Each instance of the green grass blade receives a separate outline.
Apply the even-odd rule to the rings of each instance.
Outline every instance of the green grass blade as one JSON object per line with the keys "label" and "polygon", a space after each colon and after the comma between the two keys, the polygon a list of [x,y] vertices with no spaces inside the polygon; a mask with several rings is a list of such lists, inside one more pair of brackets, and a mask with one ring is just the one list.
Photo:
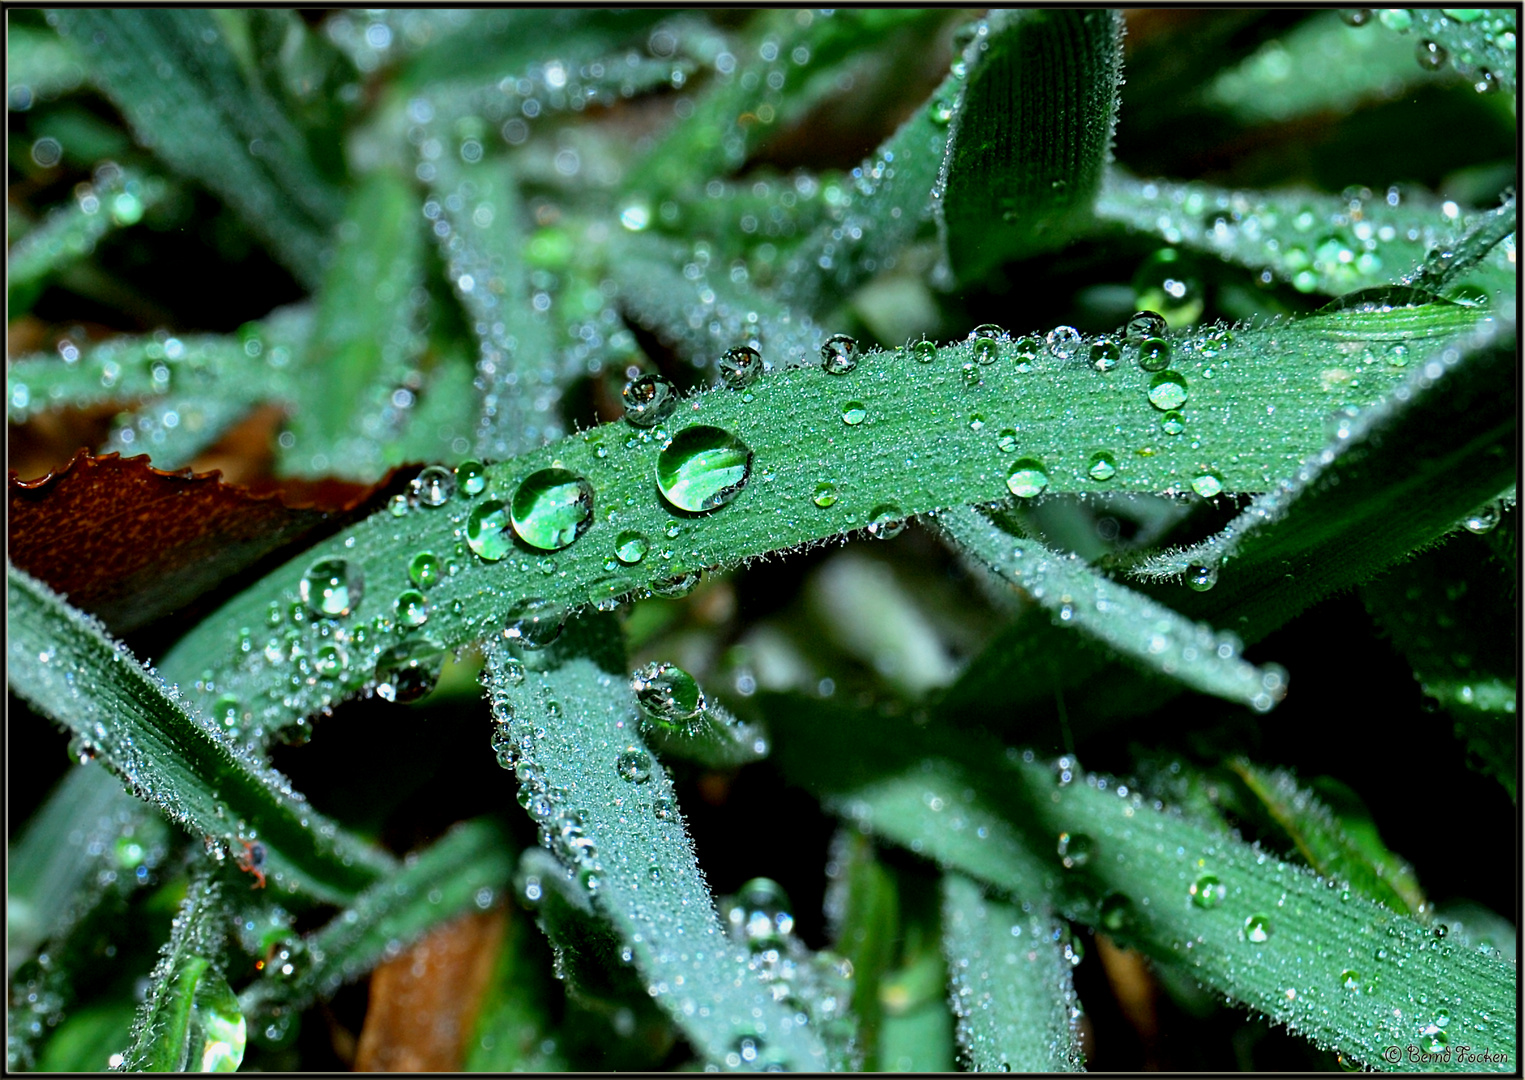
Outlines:
{"label": "green grass blade", "polygon": [[548,1051],[544,1047],[552,1030],[552,986],[548,971],[541,962],[544,951],[532,939],[535,931],[528,916],[510,907],[491,980],[479,1010],[462,1069],[467,1072],[501,1072],[516,1071],[544,1072],[567,1071],[567,1063],[556,1049]]}
{"label": "green grass blade", "polygon": [[984,276],[1003,260],[1060,247],[1091,220],[1091,206],[1110,156],[1121,78],[1121,17],[1112,11],[1027,10],[997,11],[966,51],[967,83],[952,113],[947,152],[937,190],[938,220],[951,275],[964,282]]}
{"label": "green grass blade", "polygon": [[228,910],[222,895],[222,882],[208,873],[194,877],[158,964],[150,976],[148,993],[133,1027],[132,1040],[123,1057],[121,1070],[137,1072],[235,1072],[242,1060],[245,1042],[245,1021],[222,972]]}
{"label": "green grass blade", "polygon": [[876,858],[871,841],[863,834],[843,829],[833,839],[827,870],[830,879],[825,904],[834,950],[852,964],[854,975],[852,1013],[857,1020],[860,1043],[863,1051],[862,1071],[879,1070],[879,1035],[884,1013],[879,990],[893,963],[897,938],[901,937],[899,902],[894,876]]}
{"label": "green grass blade", "polygon": [[136,662],[89,617],[67,605],[45,585],[8,566],[8,677],[11,687],[36,709],[69,729],[138,794],[188,830],[217,839],[228,853],[241,854],[243,842],[258,840],[266,849],[265,863],[274,886],[287,893],[303,892],[324,900],[346,900],[391,865],[387,855],[348,836],[310,809],[282,778],[215,730],[211,723],[188,709],[177,692]]}
{"label": "green grass blade", "polygon": [[[521,662],[501,642],[489,641],[487,679],[497,723],[517,752],[516,770],[532,816],[540,822],[568,877],[578,883],[628,946],[650,992],[707,1061],[737,1069],[745,1052],[755,1068],[772,1062],[796,1069],[825,1067],[827,1050],[814,1030],[797,1024],[750,968],[747,954],[728,941],[675,804],[671,781],[641,742],[635,701],[620,659],[617,630],[602,616],[569,626],[563,641]],[[630,755],[630,768],[617,768],[621,755]]]}
{"label": "green grass blade", "polygon": [[1185,618],[1156,601],[1107,579],[1073,554],[1067,556],[1051,550],[1032,537],[1015,536],[976,509],[962,507],[939,512],[936,521],[946,537],[1015,584],[1022,586],[1035,601],[1056,617],[1100,641],[1142,667],[1177,680],[1194,689],[1253,707],[1258,712],[1268,712],[1286,692],[1286,672],[1270,664],[1259,668],[1241,659],[1237,639]]}
{"label": "green grass blade", "polygon": [[[1407,279],[1407,283],[1419,289],[1441,292],[1490,255],[1502,241],[1516,233],[1516,199],[1512,193],[1497,210],[1479,215],[1465,234],[1454,243],[1431,251],[1418,271]],[[1508,261],[1510,249],[1500,250],[1499,257]]]}
{"label": "green grass blade", "polygon": [[1011,904],[988,896],[976,881],[951,872],[943,877],[944,946],[951,978],[950,996],[958,1022],[958,1040],[974,1071],[1043,1073],[1083,1071],[1075,1019],[1078,1011],[1070,965],[1057,940],[1057,924],[1045,904],[1028,913]]}
{"label": "green grass blade", "polygon": [[6,53],[6,82],[10,109],[28,108],[40,100],[46,101],[79,89],[88,77],[85,61],[71,44],[50,31],[38,28],[11,24],[7,26]]}
{"label": "green grass blade", "polygon": [[251,402],[212,396],[172,395],[140,407],[135,415],[126,416],[101,448],[100,454],[117,453],[127,458],[147,452],[155,468],[168,471],[187,467],[204,450],[213,445],[240,419],[250,412]]}
{"label": "green grass blade", "polygon": [[86,57],[92,75],[121,110],[138,139],[173,169],[208,186],[229,204],[302,283],[312,288],[319,283],[326,230],[339,219],[339,196],[314,168],[301,134],[262,88],[246,79],[210,11],[189,9],[61,9],[48,12],[49,21]]}
{"label": "green grass blade", "polygon": [[1432,42],[1445,51],[1439,57],[1484,91],[1500,90],[1513,95],[1516,84],[1516,45],[1518,8],[1503,7],[1488,9],[1431,9],[1417,8],[1382,10],[1378,20],[1389,29],[1404,35],[1412,43]]}

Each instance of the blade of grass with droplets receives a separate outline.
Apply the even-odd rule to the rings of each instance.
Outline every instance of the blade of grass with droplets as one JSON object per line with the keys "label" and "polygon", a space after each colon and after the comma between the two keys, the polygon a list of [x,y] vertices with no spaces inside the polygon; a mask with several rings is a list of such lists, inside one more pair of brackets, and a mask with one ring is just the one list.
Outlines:
{"label": "blade of grass with droplets", "polygon": [[488,639],[487,682],[496,720],[517,755],[516,770],[530,809],[571,878],[582,886],[628,947],[651,993],[707,1061],[739,1068],[743,1051],[754,1068],[773,1063],[797,1070],[826,1068],[827,1051],[819,1036],[780,1005],[750,967],[747,954],[728,941],[679,814],[670,779],[641,742],[637,708],[621,658],[617,630],[606,616],[575,621],[556,644],[520,662],[500,640]]}
{"label": "blade of grass with droplets", "polygon": [[284,473],[313,476],[336,475],[361,481],[376,480],[384,470],[381,447],[395,436],[403,421],[392,397],[404,385],[424,343],[418,329],[423,247],[413,194],[399,175],[380,168],[365,178],[351,196],[317,303],[312,331],[298,373],[294,413],[288,423],[294,445],[282,445],[280,465]]}
{"label": "blade of grass with droplets", "polygon": [[174,169],[205,184],[235,209],[251,231],[265,239],[272,253],[309,288],[319,284],[326,230],[339,219],[340,197],[312,164],[303,137],[261,86],[246,79],[209,11],[192,9],[141,9],[65,8],[48,12],[48,18],[88,60],[91,74],[121,110],[138,139]]}
{"label": "blade of grass with droplets", "polygon": [[489,909],[503,894],[512,877],[515,860],[511,842],[501,824],[486,818],[463,822],[359,894],[346,909],[303,938],[297,947],[287,946],[276,962],[266,965],[263,977],[246,988],[241,995],[242,1008],[254,1023],[279,1023],[319,998],[330,998],[342,985],[360,977],[435,926],[468,911]]}
{"label": "blade of grass with droplets", "polygon": [[1484,9],[1383,9],[1377,19],[1382,25],[1405,36],[1407,41],[1432,42],[1439,50],[1426,50],[1427,62],[1438,66],[1448,63],[1482,91],[1513,94],[1516,86],[1516,44],[1518,9],[1511,7]]}
{"label": "blade of grass with droplets", "polygon": [[140,665],[91,618],[67,605],[45,585],[8,566],[8,680],[13,690],[40,712],[64,726],[146,800],[189,831],[214,838],[235,855],[246,841],[264,844],[266,866],[275,888],[331,901],[348,899],[392,865],[388,855],[343,833],[312,810],[282,778],[187,707],[177,692]]}
{"label": "blade of grass with droplets", "polygon": [[[1472,268],[1497,252],[1491,262],[1505,261],[1513,269],[1514,236],[1517,227],[1516,198],[1512,192],[1496,210],[1477,215],[1469,224],[1468,230],[1453,243],[1445,244],[1431,251],[1417,271],[1406,279],[1406,285],[1438,293],[1465,276]],[[1507,239],[1511,240],[1509,246],[1501,243]]]}
{"label": "blade of grass with droplets", "polygon": [[7,28],[6,53],[6,80],[10,109],[28,109],[37,102],[50,100],[79,89],[88,78],[85,62],[78,52],[69,42],[50,31],[35,27],[11,24]]}
{"label": "blade of grass with droplets", "polygon": [[123,1054],[121,1070],[137,1072],[235,1072],[243,1058],[246,1023],[223,973],[226,928],[231,914],[222,895],[223,883],[210,873],[194,875],[158,964],[149,977],[148,993],[132,1029],[132,1043]]}
{"label": "blade of grass with droplets", "polygon": [[1122,23],[1119,13],[1101,10],[1022,9],[998,11],[987,20],[987,30],[966,49],[967,80],[949,122],[948,146],[937,188],[937,215],[951,282],[979,279],[1005,260],[1060,247],[1091,220],[1091,206],[1110,156],[1121,79]]}
{"label": "blade of grass with droplets", "polygon": [[[1236,631],[1251,644],[1329,592],[1371,579],[1385,567],[1451,531],[1459,517],[1516,480],[1512,447],[1518,434],[1513,397],[1499,392],[1513,380],[1516,341],[1513,323],[1490,320],[1470,337],[1427,354],[1401,385],[1374,406],[1341,419],[1329,442],[1284,480],[1256,499],[1222,531],[1201,544],[1149,556],[1128,571],[1145,580],[1161,581],[1187,573],[1193,565],[1218,571],[1211,591],[1181,596],[1177,605],[1184,615],[1213,619],[1231,611],[1237,614]],[[1297,588],[1279,587],[1290,575]]]}
{"label": "blade of grass with droplets", "polygon": [[1071,969],[1058,942],[1056,921],[1044,904],[1029,912],[987,895],[978,883],[956,872],[943,875],[943,945],[950,971],[950,998],[957,1019],[958,1041],[974,1071],[1041,1073],[1083,1071],[1075,1017],[1079,1015]]}
{"label": "blade of grass with droplets", "polygon": [[[1115,167],[1108,169],[1094,208],[1098,218],[1191,250],[1202,252],[1291,283],[1299,292],[1335,295],[1389,285],[1395,276],[1420,265],[1432,249],[1443,248],[1497,212],[1468,210],[1423,192],[1390,189],[1389,193],[1355,198],[1310,192],[1240,191],[1196,183],[1185,184],[1137,179]],[[1509,242],[1496,247],[1466,278],[1491,295],[1514,296],[1517,276]]]}
{"label": "blade of grass with droplets", "polygon": [[879,1071],[879,1035],[884,1009],[878,992],[893,963],[897,938],[901,937],[898,893],[893,875],[876,858],[872,842],[860,833],[843,829],[834,836],[827,863],[828,885],[825,906],[834,950],[852,964],[854,975],[852,1013],[857,1018],[860,1045],[863,1051],[862,1072]]}
{"label": "blade of grass with droplets", "polygon": [[[1173,337],[1174,368],[1153,375],[1129,363],[1104,373],[1083,362],[1088,342],[1078,336],[1057,355],[988,339],[935,348],[865,354],[845,376],[803,368],[775,371],[740,391],[719,387],[682,399],[675,414],[703,445],[671,442],[679,424],[639,430],[623,423],[592,429],[485,470],[485,485],[458,485],[459,498],[372,516],[268,575],[186,635],[163,661],[167,676],[188,689],[209,679],[250,706],[258,739],[369,684],[384,652],[457,648],[501,628],[509,610],[533,597],[563,610],[615,599],[671,578],[951,506],[990,502],[1018,491],[1173,493],[1265,490],[1323,446],[1325,418],[1338,401],[1368,404],[1407,378],[1368,343],[1390,334],[1414,345],[1449,340],[1490,316],[1455,304],[1380,313],[1344,312],[1243,330],[1194,332]],[[293,684],[294,662],[269,613],[285,624],[309,568],[332,559],[369,592],[355,615],[293,622],[306,654],[335,643],[344,650],[324,678]],[[527,496],[542,483],[573,483],[549,468],[571,473],[591,488],[592,512],[577,497],[574,528],[553,537],[538,527],[552,508]],[[400,624],[397,600],[414,587],[410,567],[423,554],[432,554],[445,571]],[[1189,442],[1161,429],[1162,406],[1182,404],[1178,419],[1194,436]],[[716,513],[705,512],[693,483],[735,498]],[[1117,472],[1100,482],[1093,473],[1097,453],[1109,453]],[[734,435],[747,450],[713,456]],[[509,505],[531,475],[519,512]],[[626,532],[631,562],[616,557]],[[1429,434],[1429,442],[1445,444],[1449,428]],[[653,491],[659,462],[667,489]]]}
{"label": "blade of grass with droplets", "polygon": [[1034,538],[1014,534],[974,508],[962,507],[939,512],[936,520],[943,535],[1016,584],[1052,614],[1101,641],[1135,663],[1198,690],[1266,712],[1286,693],[1286,672],[1274,666],[1258,667],[1241,659],[1237,641],[1205,624],[1191,622],[1158,602],[1106,578],[1077,557],[1052,551]]}

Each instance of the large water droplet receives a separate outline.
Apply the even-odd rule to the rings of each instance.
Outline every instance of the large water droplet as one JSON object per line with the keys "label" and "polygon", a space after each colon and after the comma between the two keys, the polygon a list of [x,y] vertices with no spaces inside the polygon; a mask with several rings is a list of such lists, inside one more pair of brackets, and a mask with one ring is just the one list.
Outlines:
{"label": "large water droplet", "polygon": [[1153,406],[1162,411],[1178,410],[1186,402],[1188,395],[1186,379],[1179,373],[1167,370],[1157,374],[1152,378],[1148,392],[1148,399]]}
{"label": "large water droplet", "polygon": [[455,476],[459,490],[463,497],[470,498],[482,493],[486,487],[486,469],[482,463],[471,458],[458,464],[455,470]]}
{"label": "large water droplet", "polygon": [[422,589],[429,589],[440,580],[442,569],[439,559],[431,552],[419,552],[411,561],[409,565],[409,576],[414,585]]}
{"label": "large water droplet", "polygon": [[994,324],[982,324],[971,332],[970,339],[975,359],[978,364],[985,366],[993,364],[999,359],[1001,350],[1000,343],[1006,333],[1002,328]]}
{"label": "large water droplet", "polygon": [[1058,359],[1067,360],[1075,356],[1082,346],[1082,338],[1080,334],[1075,328],[1068,326],[1059,326],[1050,331],[1046,336],[1045,342],[1049,352]]}
{"label": "large water droplet", "polygon": [[1258,913],[1245,918],[1243,929],[1243,935],[1245,940],[1255,944],[1262,944],[1269,940],[1272,933],[1272,926],[1268,917]]}
{"label": "large water droplet", "polygon": [[1018,446],[1016,430],[1010,428],[1006,428],[999,431],[996,442],[997,448],[1001,453],[1011,453],[1016,451]]}
{"label": "large water droplet", "polygon": [[1108,339],[1103,338],[1095,342],[1091,347],[1089,353],[1089,360],[1092,367],[1096,370],[1103,373],[1110,372],[1117,367],[1121,355],[1121,351],[1116,343]]}
{"label": "large water droplet", "polygon": [[668,579],[653,583],[648,588],[654,596],[666,599],[678,599],[690,594],[702,578],[702,571],[695,570],[680,574]]}
{"label": "large water droplet", "polygon": [[565,469],[552,468],[536,471],[521,482],[512,499],[511,522],[514,532],[527,544],[541,550],[559,550],[572,544],[592,523],[594,494],[592,486],[583,478]]}
{"label": "large water droplet", "polygon": [[410,483],[410,490],[414,499],[421,505],[433,508],[444,505],[456,492],[456,479],[452,471],[442,466],[429,466],[422,470]]}
{"label": "large water droplet", "polygon": [[653,662],[633,673],[631,680],[632,689],[645,717],[662,729],[679,730],[700,717],[706,708],[706,699],[696,680],[685,671],[669,663]]}
{"label": "large water droplet", "polygon": [[851,372],[857,365],[857,341],[844,333],[829,337],[820,350],[823,370],[829,374],[840,375]]}
{"label": "large water droplet", "polygon": [[822,508],[828,508],[834,505],[838,500],[838,493],[836,487],[832,484],[824,482],[816,486],[812,499],[816,506]]}
{"label": "large water droplet", "polygon": [[405,703],[417,700],[427,694],[435,687],[443,667],[444,651],[437,646],[427,642],[394,646],[384,652],[376,660],[377,682],[376,694],[387,701]]}
{"label": "large water droplet", "polygon": [[847,402],[842,408],[841,415],[842,421],[849,426],[861,425],[867,416],[867,410],[863,403],[855,401]]}
{"label": "large water droplet", "polygon": [[541,648],[553,642],[561,633],[567,617],[566,610],[555,602],[537,597],[529,597],[514,605],[507,614],[503,636],[507,640],[529,649]]}
{"label": "large water droplet", "polygon": [[616,772],[621,779],[631,783],[640,784],[648,782],[652,776],[652,761],[650,755],[644,750],[637,747],[631,747],[620,753],[616,760]]}
{"label": "large water droplet", "polygon": [[737,437],[724,429],[705,426],[684,428],[659,455],[656,467],[657,486],[664,499],[676,509],[691,513],[709,512],[725,505],[737,497],[749,478],[753,451]]}
{"label": "large water droplet", "polygon": [[652,814],[658,821],[669,821],[674,819],[676,815],[676,809],[674,803],[668,798],[656,798],[652,804]]}
{"label": "large water droplet", "polygon": [[403,591],[396,599],[394,607],[399,623],[405,627],[414,628],[424,625],[428,619],[428,607],[426,599],[421,592],[412,589]]}
{"label": "large water droplet", "polygon": [[246,1023],[237,998],[224,978],[210,969],[198,980],[193,995],[188,1027],[188,1058],[185,1067],[190,1071],[209,1073],[234,1072],[240,1067],[246,1047]]}
{"label": "large water droplet", "polygon": [[1490,504],[1467,516],[1462,523],[1469,532],[1480,535],[1490,532],[1497,526],[1501,518],[1499,510],[1495,505]]}
{"label": "large water droplet", "polygon": [[791,912],[789,898],[781,886],[769,878],[756,878],[743,885],[734,896],[721,905],[721,916],[733,938],[757,951],[782,945],[792,932],[795,922]]}
{"label": "large water droplet", "polygon": [[870,516],[870,522],[866,530],[869,536],[876,539],[891,539],[903,532],[906,525],[902,512],[895,503],[887,503],[874,508]]}
{"label": "large water droplet", "polygon": [[1138,363],[1141,369],[1147,372],[1160,372],[1168,366],[1171,356],[1170,344],[1162,338],[1152,337],[1142,341],[1138,348]]}
{"label": "large water droplet", "polygon": [[1049,479],[1042,463],[1032,458],[1022,458],[1015,462],[1007,478],[1006,484],[1011,493],[1021,498],[1032,498],[1038,495],[1047,487]]}
{"label": "large water droplet", "polygon": [[1210,909],[1214,907],[1226,897],[1226,888],[1215,874],[1208,872],[1199,875],[1188,888],[1192,904],[1199,908]]}
{"label": "large water droplet", "polygon": [[739,346],[726,352],[717,363],[717,369],[722,384],[731,389],[742,389],[754,382],[762,373],[764,365],[761,355],[757,350],[748,346]]}
{"label": "large water droplet", "polygon": [[1181,434],[1185,429],[1185,423],[1183,415],[1178,411],[1172,410],[1164,414],[1161,419],[1161,429],[1165,434],[1173,436]]}
{"label": "large water droplet", "polygon": [[640,563],[649,550],[649,542],[645,535],[636,530],[626,530],[617,535],[615,543],[615,553],[618,561],[626,565],[634,565]]}
{"label": "large water droplet", "polygon": [[1189,587],[1194,591],[1203,592],[1211,590],[1217,582],[1218,574],[1216,567],[1199,564],[1193,564],[1186,570],[1186,580]]}
{"label": "large water droplet", "polygon": [[1160,311],[1168,316],[1175,315],[1177,324],[1193,322],[1203,305],[1203,287],[1200,277],[1190,259],[1172,248],[1163,248],[1144,260],[1134,278],[1133,285],[1140,308]]}
{"label": "large water droplet", "polygon": [[1057,852],[1061,858],[1062,864],[1067,868],[1074,868],[1084,865],[1089,859],[1095,843],[1088,834],[1063,832],[1058,837]]}
{"label": "large water droplet", "polygon": [[633,426],[640,428],[653,427],[671,415],[677,403],[677,395],[670,381],[661,375],[650,374],[639,377],[627,383],[621,392],[625,408],[624,419]]}
{"label": "large water droplet", "polygon": [[1221,493],[1223,489],[1221,478],[1210,472],[1204,472],[1191,480],[1191,487],[1196,494],[1203,498],[1211,498]]}
{"label": "large water droplet", "polygon": [[1416,58],[1421,68],[1428,71],[1437,71],[1444,67],[1449,58],[1447,50],[1436,42],[1428,40],[1421,40],[1416,47]]}
{"label": "large water droplet", "polygon": [[1130,317],[1125,327],[1125,338],[1133,342],[1141,342],[1151,338],[1157,338],[1163,336],[1167,329],[1167,322],[1163,316],[1153,311],[1139,311]]}
{"label": "large water droplet", "polygon": [[511,550],[509,517],[507,509],[501,501],[488,500],[475,507],[467,518],[466,529],[467,544],[473,552],[486,561],[499,561]]}
{"label": "large water droplet", "polygon": [[1360,990],[1362,985],[1362,978],[1359,972],[1353,969],[1347,969],[1342,971],[1339,977],[1340,984],[1344,990],[1355,991]]}
{"label": "large water droplet", "polygon": [[1117,469],[1115,456],[1108,451],[1101,451],[1091,456],[1088,473],[1091,479],[1103,482],[1109,480],[1116,475]]}
{"label": "large water droplet", "polygon": [[345,617],[358,607],[363,594],[363,575],[359,568],[342,559],[323,559],[311,565],[299,583],[299,593],[302,603],[315,614],[323,616]]}
{"label": "large water droplet", "polygon": [[937,346],[931,341],[924,340],[911,345],[911,352],[914,358],[921,363],[929,363],[936,359],[938,353]]}

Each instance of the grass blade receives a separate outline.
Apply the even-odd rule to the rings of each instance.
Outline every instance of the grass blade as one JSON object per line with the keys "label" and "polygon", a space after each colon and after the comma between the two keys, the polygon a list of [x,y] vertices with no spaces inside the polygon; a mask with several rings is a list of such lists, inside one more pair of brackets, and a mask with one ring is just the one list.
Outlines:
{"label": "grass blade", "polygon": [[45,585],[8,566],[8,677],[11,687],[36,709],[69,729],[138,794],[189,831],[216,839],[225,853],[240,854],[246,841],[264,844],[266,868],[274,885],[286,893],[302,892],[323,900],[346,900],[391,865],[386,854],[349,837],[311,810],[280,776],[226,739],[210,722],[187,709],[176,692],[136,662],[89,617],[67,605]]}
{"label": "grass blade", "polygon": [[1416,8],[1383,10],[1378,20],[1387,28],[1416,40],[1433,42],[1441,48],[1440,60],[1471,80],[1481,92],[1501,91],[1513,95],[1516,84],[1515,36],[1517,32],[1518,9],[1506,8],[1492,9],[1436,9]]}

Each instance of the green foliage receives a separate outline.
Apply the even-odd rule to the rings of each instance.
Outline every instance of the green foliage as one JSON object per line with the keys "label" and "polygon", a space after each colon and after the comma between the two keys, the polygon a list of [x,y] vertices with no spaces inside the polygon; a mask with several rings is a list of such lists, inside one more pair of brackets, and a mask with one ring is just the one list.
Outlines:
{"label": "green foliage", "polygon": [[[1516,1069],[1514,930],[1502,905],[1517,757],[1517,229],[1512,162],[1489,155],[1515,138],[1513,10],[1120,13],[1107,11],[496,9],[339,12],[81,9],[8,14],[12,183],[7,400],[14,458],[39,475],[79,441],[169,470],[221,468],[287,501],[351,513],[176,610],[103,624],[19,555],[8,569],[7,665],[18,733],[50,720],[68,741],[69,772],[17,811],[8,882],[9,1068],[320,1069],[344,1067],[356,983],[450,919],[515,900],[459,1014],[434,1017],[467,1069],[1071,1070],[1138,1066],[1125,1048],[1155,1038],[1136,1008],[1083,1010],[1077,990],[1120,985],[1119,947],[1149,957],[1144,997],[1167,995],[1171,1024],[1234,1004],[1286,1033],[1162,1040],[1180,1066]],[[113,576],[112,515],[51,498],[45,485],[23,496]],[[824,919],[788,898],[816,895],[826,851]],[[1414,136],[1414,117],[1446,128],[1434,148]],[[149,522],[192,503],[131,508]],[[1455,874],[1457,848],[1488,872]]]}

